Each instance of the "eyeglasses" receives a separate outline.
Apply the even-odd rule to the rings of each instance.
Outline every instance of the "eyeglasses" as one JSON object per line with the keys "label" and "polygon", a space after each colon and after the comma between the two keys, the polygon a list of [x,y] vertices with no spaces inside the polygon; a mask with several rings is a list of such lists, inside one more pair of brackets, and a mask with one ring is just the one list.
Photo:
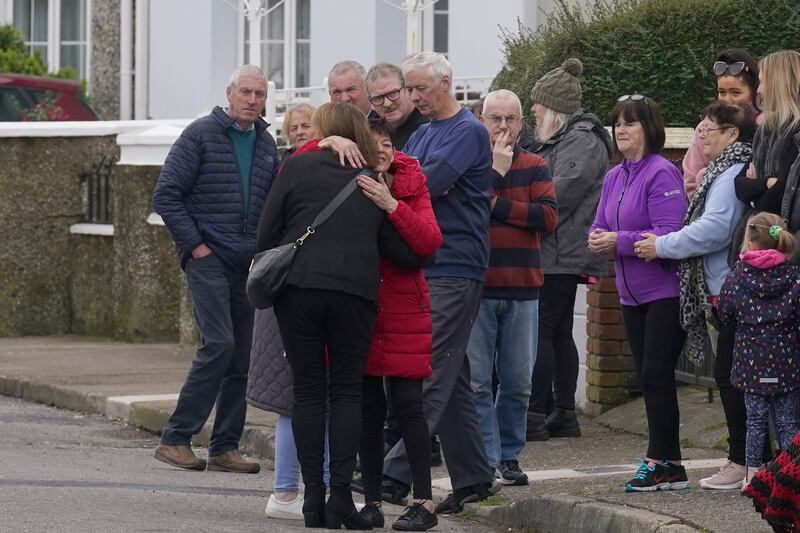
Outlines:
{"label": "eyeglasses", "polygon": [[505,116],[493,115],[490,116],[482,115],[487,119],[494,125],[497,126],[501,125],[504,120],[507,126],[512,127],[522,118],[514,115]]}
{"label": "eyeglasses", "polygon": [[369,97],[369,100],[373,105],[378,106],[382,105],[384,103],[384,99],[387,99],[392,102],[396,101],[399,99],[402,89],[396,89],[386,93],[373,96]]}
{"label": "eyeglasses", "polygon": [[742,61],[731,63],[727,63],[722,61],[718,61],[713,64],[713,71],[716,76],[721,76],[727,74],[735,76],[739,75],[743,71],[749,72],[750,70],[748,66]]}
{"label": "eyeglasses", "polygon": [[715,131],[726,130],[730,128],[732,126],[720,126],[722,127],[714,128],[708,128],[706,127],[698,128],[697,132],[699,137],[702,138],[706,138],[710,132]]}
{"label": "eyeglasses", "polygon": [[619,102],[628,101],[626,100],[639,101],[644,100],[646,104],[647,103],[647,99],[644,95],[638,94],[634,94],[630,95],[623,95],[619,97],[617,101]]}

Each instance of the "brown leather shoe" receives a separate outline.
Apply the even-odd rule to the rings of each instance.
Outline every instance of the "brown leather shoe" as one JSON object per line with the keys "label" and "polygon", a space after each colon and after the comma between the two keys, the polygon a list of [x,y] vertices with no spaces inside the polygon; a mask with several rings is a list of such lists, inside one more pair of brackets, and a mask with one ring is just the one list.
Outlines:
{"label": "brown leather shoe", "polygon": [[210,471],[216,471],[242,473],[250,473],[254,474],[260,472],[260,464],[257,462],[250,462],[245,460],[237,450],[232,450],[219,455],[209,456],[208,463],[206,469]]}
{"label": "brown leather shoe", "polygon": [[198,458],[193,452],[190,446],[186,445],[168,445],[161,443],[155,449],[154,456],[157,460],[177,467],[194,470],[204,470],[206,467],[206,460]]}

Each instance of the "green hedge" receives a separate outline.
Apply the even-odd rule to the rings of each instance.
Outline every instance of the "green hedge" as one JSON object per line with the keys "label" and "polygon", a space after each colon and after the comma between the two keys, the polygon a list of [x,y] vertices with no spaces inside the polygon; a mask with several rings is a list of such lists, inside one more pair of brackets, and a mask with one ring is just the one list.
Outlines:
{"label": "green hedge", "polygon": [[502,35],[507,63],[494,80],[492,88],[505,88],[515,91],[523,100],[524,111],[530,108],[530,92],[537,79],[569,57],[578,57],[583,63],[583,107],[608,122],[611,109],[620,94],[640,93],[654,98],[660,105],[669,126],[695,126],[699,110],[714,98],[713,77],[710,67],[717,53],[726,48],[745,47],[757,57],[779,49],[800,49],[800,0],[595,0],[588,9],[571,8],[562,0],[536,33],[520,24],[516,32],[504,30]]}

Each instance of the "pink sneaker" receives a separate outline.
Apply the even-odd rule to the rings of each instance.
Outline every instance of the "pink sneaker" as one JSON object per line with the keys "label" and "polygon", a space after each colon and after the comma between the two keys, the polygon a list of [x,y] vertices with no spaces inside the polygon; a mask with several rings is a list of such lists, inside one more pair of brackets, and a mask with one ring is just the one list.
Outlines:
{"label": "pink sneaker", "polygon": [[744,493],[747,487],[752,480],[759,471],[761,467],[747,467],[747,471],[746,476],[742,484],[741,491]]}
{"label": "pink sneaker", "polygon": [[700,480],[699,484],[703,489],[718,490],[727,490],[740,489],[747,475],[747,467],[739,464],[729,461],[723,465],[717,473],[712,476]]}

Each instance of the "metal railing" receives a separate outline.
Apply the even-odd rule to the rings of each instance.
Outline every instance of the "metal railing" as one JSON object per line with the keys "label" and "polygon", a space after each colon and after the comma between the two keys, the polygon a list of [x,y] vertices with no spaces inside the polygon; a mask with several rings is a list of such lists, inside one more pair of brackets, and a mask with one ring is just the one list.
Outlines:
{"label": "metal railing", "polygon": [[116,156],[106,155],[92,165],[91,169],[81,174],[80,179],[83,190],[83,216],[81,222],[86,223],[109,224],[113,223],[111,195],[111,176],[117,160]]}
{"label": "metal railing", "polygon": [[[327,77],[320,86],[314,86],[293,88],[277,89],[273,81],[269,82],[267,105],[265,111],[267,121],[271,124],[270,131],[278,142],[279,147],[285,146],[285,140],[281,132],[285,111],[296,104],[307,103],[317,106],[329,101],[327,86]],[[463,105],[469,105],[487,94],[494,76],[476,76],[474,77],[453,77],[453,88],[456,99]]]}

